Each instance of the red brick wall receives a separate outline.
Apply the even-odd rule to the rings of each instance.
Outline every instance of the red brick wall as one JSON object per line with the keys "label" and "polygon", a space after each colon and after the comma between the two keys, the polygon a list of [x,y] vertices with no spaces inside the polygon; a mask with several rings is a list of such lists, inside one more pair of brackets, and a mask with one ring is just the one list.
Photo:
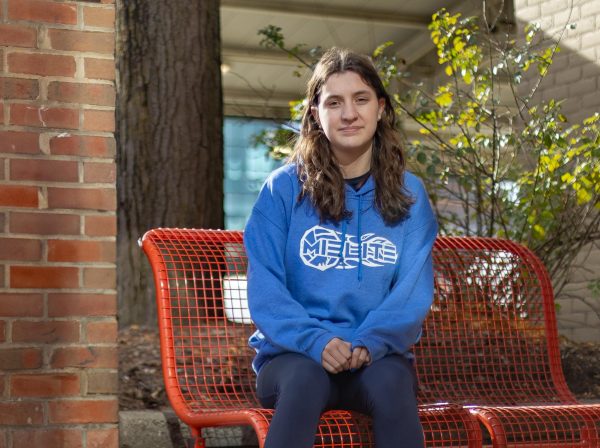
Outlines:
{"label": "red brick wall", "polygon": [[114,79],[114,0],[77,1],[29,0],[0,0],[0,202],[0,448],[39,447],[118,447],[118,431],[115,260],[116,216],[114,117],[115,94]]}

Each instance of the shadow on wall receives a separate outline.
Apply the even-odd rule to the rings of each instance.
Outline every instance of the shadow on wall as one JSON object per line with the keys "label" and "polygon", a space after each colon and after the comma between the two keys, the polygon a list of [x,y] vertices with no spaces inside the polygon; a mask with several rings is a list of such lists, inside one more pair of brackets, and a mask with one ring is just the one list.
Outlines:
{"label": "shadow on wall", "polygon": [[[565,9],[539,21],[542,30],[552,30],[543,34],[550,44],[559,42],[560,51],[554,55],[552,66],[540,84],[534,97],[535,102],[546,102],[551,99],[562,100],[562,112],[566,116],[569,125],[580,123],[585,119],[600,111],[600,0],[586,3],[596,9],[588,11],[585,5]],[[578,341],[600,341],[600,317],[598,313],[600,309],[600,297],[594,297],[589,287],[590,280],[597,279],[600,274],[600,247],[596,244],[585,248],[580,254],[579,268],[572,273],[569,283],[561,295],[557,311],[560,334]],[[528,23],[517,16],[517,28],[521,36],[525,27]],[[589,303],[595,303],[594,308],[576,297],[585,297]]]}
{"label": "shadow on wall", "polygon": [[[563,112],[572,124],[580,122],[584,119],[600,111],[600,95],[597,91],[600,87],[600,27],[589,28],[590,24],[596,23],[592,21],[586,20],[571,21],[577,28],[567,30],[564,37],[559,43],[560,51],[553,57],[553,63],[538,89],[536,99],[545,101],[552,99],[563,100]],[[557,36],[545,34],[545,38],[553,42],[557,42]],[[528,23],[519,21],[518,25],[521,32]],[[574,44],[581,48],[579,50]],[[581,27],[586,27],[582,31]]]}

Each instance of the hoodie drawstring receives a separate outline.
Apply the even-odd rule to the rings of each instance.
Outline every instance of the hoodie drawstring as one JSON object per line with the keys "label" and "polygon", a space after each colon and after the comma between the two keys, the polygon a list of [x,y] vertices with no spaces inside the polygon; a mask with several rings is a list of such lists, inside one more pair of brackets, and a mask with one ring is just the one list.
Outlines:
{"label": "hoodie drawstring", "polygon": [[[344,253],[345,245],[346,234],[347,224],[345,219],[342,219],[342,228],[341,243],[340,247],[339,256],[342,262],[344,262],[344,258],[343,253]],[[344,266],[345,269],[345,263],[343,266]]]}
{"label": "hoodie drawstring", "polygon": [[362,235],[361,226],[362,204],[362,195],[358,195],[358,219],[357,223],[358,229],[357,228],[358,236],[357,234],[358,240],[358,253],[359,257],[358,270],[358,282],[362,281]]}
{"label": "hoodie drawstring", "polygon": [[[357,244],[358,248],[358,260],[357,273],[358,281],[361,282],[363,277],[363,254],[362,249],[363,245],[362,236],[362,232],[363,196],[370,191],[352,195],[358,200],[358,205],[356,213],[358,214],[357,219],[357,236],[358,240]],[[341,227],[341,242],[339,252],[340,261],[344,269],[346,268],[346,264],[344,260],[344,252],[346,244],[347,225],[348,223],[347,219],[342,218]]]}

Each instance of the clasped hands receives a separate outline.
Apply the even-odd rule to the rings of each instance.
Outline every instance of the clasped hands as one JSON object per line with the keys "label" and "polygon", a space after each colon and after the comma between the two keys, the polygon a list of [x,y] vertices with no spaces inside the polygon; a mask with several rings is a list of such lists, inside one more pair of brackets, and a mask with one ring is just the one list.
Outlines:
{"label": "clasped hands", "polygon": [[338,338],[334,338],[324,347],[322,354],[322,366],[329,372],[335,374],[347,370],[358,369],[371,362],[369,351],[366,347],[356,347],[352,351],[350,343]]}

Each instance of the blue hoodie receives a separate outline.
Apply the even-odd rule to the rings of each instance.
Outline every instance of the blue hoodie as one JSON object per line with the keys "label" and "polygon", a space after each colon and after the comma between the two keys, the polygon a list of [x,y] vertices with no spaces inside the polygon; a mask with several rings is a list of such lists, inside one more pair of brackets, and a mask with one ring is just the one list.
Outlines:
{"label": "blue hoodie", "polygon": [[413,355],[408,350],[419,340],[422,324],[431,306],[433,295],[433,273],[431,251],[437,232],[437,223],[422,182],[415,175],[405,172],[405,187],[415,200],[407,218],[393,225],[387,225],[374,206],[375,184],[371,176],[358,191],[346,184],[346,207],[353,215],[339,223],[320,221],[318,212],[307,197],[297,202],[301,187],[294,164],[274,170],[263,186],[245,229],[244,240],[249,263],[248,272],[248,300],[251,316],[258,329],[248,341],[257,353],[252,366],[256,372],[272,357],[285,352],[299,352],[321,364],[321,354],[328,342],[336,337],[351,343],[353,347],[366,346],[373,362],[389,354]]}

